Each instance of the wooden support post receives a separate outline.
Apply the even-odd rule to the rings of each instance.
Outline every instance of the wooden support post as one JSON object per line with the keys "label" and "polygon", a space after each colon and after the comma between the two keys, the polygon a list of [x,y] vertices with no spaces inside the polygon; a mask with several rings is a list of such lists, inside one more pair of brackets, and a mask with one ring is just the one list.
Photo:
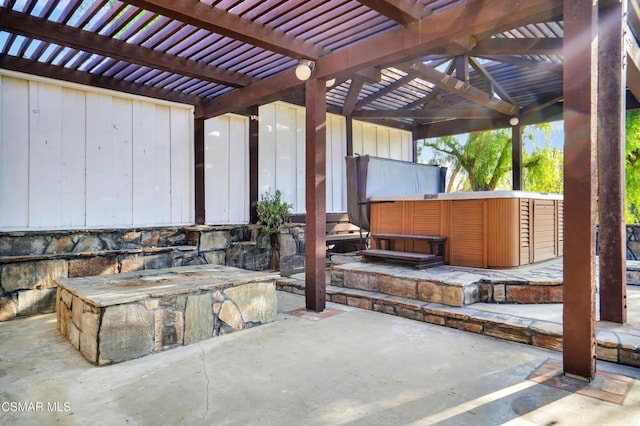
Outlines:
{"label": "wooden support post", "polygon": [[347,156],[353,156],[353,120],[351,116],[347,116],[346,119],[346,152]]}
{"label": "wooden support post", "polygon": [[258,176],[258,145],[259,133],[258,106],[250,108],[249,131],[249,185],[250,207],[250,223],[257,223],[257,203],[259,199]]}
{"label": "wooden support post", "polygon": [[512,127],[512,190],[522,190],[522,152],[523,148],[522,135],[522,127],[520,123]]}
{"label": "wooden support post", "polygon": [[194,188],[195,195],[195,224],[204,224],[206,219],[205,214],[205,142],[204,119],[194,119]]}
{"label": "wooden support post", "polygon": [[325,94],[326,88],[324,80],[312,79],[305,83],[306,129],[306,202],[305,285],[306,309],[320,312],[325,309],[326,271],[326,139],[326,107]]}
{"label": "wooden support post", "polygon": [[625,214],[625,137],[626,49],[624,43],[626,23],[626,1],[599,1],[599,43],[598,116],[599,120],[598,133],[599,225],[599,274],[600,320],[624,323],[627,317],[626,294],[626,237]]}
{"label": "wooden support post", "polygon": [[597,123],[597,3],[590,0],[564,0],[564,130],[565,134],[564,161],[564,237],[563,278],[563,364],[565,373],[591,380],[595,374],[595,182]]}

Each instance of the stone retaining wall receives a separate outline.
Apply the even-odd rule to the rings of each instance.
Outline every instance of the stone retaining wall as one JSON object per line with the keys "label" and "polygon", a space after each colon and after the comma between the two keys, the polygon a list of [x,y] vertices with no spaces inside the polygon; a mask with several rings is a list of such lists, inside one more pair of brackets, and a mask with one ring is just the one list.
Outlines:
{"label": "stone retaining wall", "polygon": [[[635,225],[626,224],[627,244],[627,260],[640,260],[640,225],[634,224]],[[596,251],[598,251],[598,228],[596,225]]]}
{"label": "stone retaining wall", "polygon": [[54,283],[56,279],[121,273],[142,270],[203,264],[214,264],[234,266],[250,270],[270,270],[271,248],[266,238],[259,236],[259,225],[226,226],[166,227],[156,228],[41,231],[9,232],[0,233],[0,322],[23,316],[54,312],[56,291]]}

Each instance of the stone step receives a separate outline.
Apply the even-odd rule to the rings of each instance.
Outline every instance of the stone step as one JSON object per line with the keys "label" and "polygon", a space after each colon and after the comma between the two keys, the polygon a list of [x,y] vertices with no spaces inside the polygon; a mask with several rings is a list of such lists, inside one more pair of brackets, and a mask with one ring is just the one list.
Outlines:
{"label": "stone step", "polygon": [[[409,319],[466,331],[514,342],[522,343],[557,351],[562,351],[562,325],[554,322],[538,320],[501,313],[495,313],[484,310],[476,309],[472,306],[454,307],[436,303],[424,302],[396,296],[391,296],[376,292],[338,287],[329,285],[326,289],[326,299],[330,302],[401,317]],[[598,359],[640,368],[640,343],[637,336],[617,331],[600,330],[596,331],[596,355]],[[278,290],[305,296],[304,280],[292,278],[281,278],[275,281]]]}

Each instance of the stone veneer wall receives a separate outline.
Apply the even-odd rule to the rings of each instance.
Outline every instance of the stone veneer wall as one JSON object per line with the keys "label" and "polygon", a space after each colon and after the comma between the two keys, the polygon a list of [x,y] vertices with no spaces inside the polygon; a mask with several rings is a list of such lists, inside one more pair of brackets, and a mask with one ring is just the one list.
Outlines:
{"label": "stone veneer wall", "polygon": [[[55,312],[55,279],[122,273],[141,270],[203,264],[222,264],[250,270],[266,270],[270,268],[271,250],[268,240],[259,235],[259,225],[239,225],[235,226],[206,226],[116,229],[4,232],[0,232],[0,322],[19,317]],[[289,247],[289,239],[285,238],[282,246]]]}
{"label": "stone veneer wall", "polygon": [[[640,225],[636,224],[631,225],[627,223],[626,227],[627,241],[627,260],[640,260]],[[596,251],[599,247],[598,242],[598,226],[596,226]]]}

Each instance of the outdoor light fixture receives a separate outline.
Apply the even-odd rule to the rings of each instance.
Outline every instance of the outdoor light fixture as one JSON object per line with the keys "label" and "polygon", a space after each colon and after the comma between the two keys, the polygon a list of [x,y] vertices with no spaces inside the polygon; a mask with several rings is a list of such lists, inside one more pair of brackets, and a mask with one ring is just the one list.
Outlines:
{"label": "outdoor light fixture", "polygon": [[298,79],[302,81],[305,81],[309,79],[313,70],[315,64],[313,61],[306,59],[300,59],[298,65],[295,70],[295,74]]}
{"label": "outdoor light fixture", "polygon": [[326,87],[330,88],[331,87],[335,84],[336,80],[335,78],[331,78],[333,79],[326,80]]}
{"label": "outdoor light fixture", "polygon": [[515,126],[519,124],[519,120],[518,117],[511,117],[509,121],[509,122],[511,126]]}

